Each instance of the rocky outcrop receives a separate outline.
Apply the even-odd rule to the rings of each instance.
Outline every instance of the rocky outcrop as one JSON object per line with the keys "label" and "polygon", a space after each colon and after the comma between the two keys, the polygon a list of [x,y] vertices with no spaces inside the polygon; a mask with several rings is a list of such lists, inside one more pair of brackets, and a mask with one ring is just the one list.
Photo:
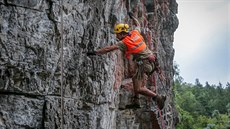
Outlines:
{"label": "rocky outcrop", "polygon": [[[177,10],[177,4],[175,0],[67,0],[63,0],[63,10],[61,7],[61,0],[0,0],[0,99],[0,129],[32,129],[36,128],[57,129],[63,127],[66,129],[124,129],[129,128],[138,129],[153,129],[158,128],[167,129],[171,129],[175,128],[176,117],[172,100],[173,66],[174,49],[173,48],[173,36],[178,24],[178,20],[176,16]],[[142,32],[150,48],[154,51],[158,53],[159,61],[167,81],[160,81],[158,74],[154,73],[157,86],[156,93],[168,95],[167,106],[161,111],[157,110],[156,105],[146,97],[141,96],[140,100],[143,108],[135,110],[125,108],[125,106],[131,102],[132,92],[132,87],[120,87],[123,80],[129,77],[130,68],[122,53],[118,51],[99,56],[87,57],[85,52],[116,43],[115,37],[111,32],[115,23],[122,22],[129,23],[132,27],[132,23],[126,14],[131,10],[141,23],[142,27]],[[64,101],[63,115],[61,112],[61,84],[63,84]],[[61,22],[61,11],[63,14],[63,22]],[[62,47],[61,36],[63,36],[63,50]],[[154,88],[150,83],[148,88]],[[64,121],[61,126],[61,117]],[[63,32],[60,26],[63,24]]]}

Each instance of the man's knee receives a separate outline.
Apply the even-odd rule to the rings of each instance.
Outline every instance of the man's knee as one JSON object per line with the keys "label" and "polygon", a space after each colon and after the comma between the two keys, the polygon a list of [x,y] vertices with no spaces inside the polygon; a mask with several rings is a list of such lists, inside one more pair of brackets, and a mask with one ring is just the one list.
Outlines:
{"label": "man's knee", "polygon": [[135,89],[135,93],[142,94],[140,93],[144,93],[143,92],[144,87],[139,87]]}
{"label": "man's knee", "polygon": [[147,82],[147,80],[145,79],[147,79],[145,74],[143,74],[141,79],[137,78],[133,77],[135,78],[132,78],[133,82],[134,90],[135,93],[142,93]]}

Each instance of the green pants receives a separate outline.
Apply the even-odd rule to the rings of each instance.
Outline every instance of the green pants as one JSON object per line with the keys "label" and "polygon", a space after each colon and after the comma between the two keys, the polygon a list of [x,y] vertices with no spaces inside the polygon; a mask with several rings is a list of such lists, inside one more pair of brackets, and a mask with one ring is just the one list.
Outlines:
{"label": "green pants", "polygon": [[139,61],[135,61],[137,64],[136,72],[134,76],[133,75],[133,79],[142,80],[144,78],[145,74],[148,76],[152,74],[155,68],[154,62],[150,62],[149,60],[143,60]]}

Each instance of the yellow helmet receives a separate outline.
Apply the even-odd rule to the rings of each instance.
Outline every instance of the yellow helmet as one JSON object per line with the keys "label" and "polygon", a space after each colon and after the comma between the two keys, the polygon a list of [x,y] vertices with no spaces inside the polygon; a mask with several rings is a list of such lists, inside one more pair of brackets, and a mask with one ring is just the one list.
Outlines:
{"label": "yellow helmet", "polygon": [[116,24],[114,28],[114,33],[128,32],[129,26],[128,24],[124,24],[120,23],[121,24]]}

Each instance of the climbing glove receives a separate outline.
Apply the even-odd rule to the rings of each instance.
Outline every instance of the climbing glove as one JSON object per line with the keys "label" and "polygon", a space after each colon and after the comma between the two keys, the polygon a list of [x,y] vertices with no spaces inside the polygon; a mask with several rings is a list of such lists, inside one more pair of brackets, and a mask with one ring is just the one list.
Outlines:
{"label": "climbing glove", "polygon": [[94,50],[92,51],[90,51],[86,53],[88,55],[86,56],[97,55],[96,51]]}

